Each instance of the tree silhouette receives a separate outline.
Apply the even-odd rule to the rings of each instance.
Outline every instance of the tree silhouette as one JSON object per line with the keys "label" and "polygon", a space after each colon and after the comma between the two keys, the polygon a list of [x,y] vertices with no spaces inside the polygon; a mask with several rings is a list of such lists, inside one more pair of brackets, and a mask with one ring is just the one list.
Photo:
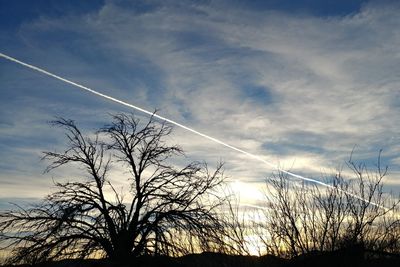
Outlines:
{"label": "tree silhouette", "polygon": [[286,174],[281,172],[267,179],[268,184],[266,197],[268,201],[268,210],[263,213],[268,220],[260,225],[270,238],[264,241],[268,253],[292,257],[316,251],[335,251],[341,249],[352,249],[357,248],[377,252],[391,252],[398,253],[400,245],[400,220],[398,216],[400,200],[391,194],[383,192],[383,180],[387,173],[387,168],[382,168],[379,155],[375,171],[370,170],[365,163],[357,163],[351,157],[346,166],[351,171],[349,175],[343,175],[341,170],[330,178],[331,188],[322,188],[314,184],[297,183],[289,178]]}
{"label": "tree silhouette", "polygon": [[[65,129],[68,145],[63,152],[44,152],[44,159],[51,161],[45,172],[47,172],[65,165],[84,170],[87,178],[78,180],[55,183],[56,191],[48,195],[41,204],[28,208],[20,208],[0,213],[0,239],[4,247],[13,248],[12,261],[17,262],[29,261],[34,262],[72,257],[86,257],[94,254],[120,261],[126,261],[141,254],[160,253],[170,255],[176,253],[184,253],[188,246],[183,240],[196,238],[200,243],[221,242],[218,231],[222,226],[218,219],[216,209],[223,201],[216,193],[217,187],[223,182],[222,165],[219,164],[214,172],[210,172],[205,163],[193,162],[182,168],[173,167],[171,157],[182,155],[182,150],[177,146],[170,145],[165,141],[172,129],[169,125],[155,123],[153,118],[143,125],[133,116],[119,114],[112,117],[112,122],[90,136],[85,136],[73,121],[61,118],[51,123]],[[124,180],[129,183],[129,188],[122,192],[113,185],[110,173],[110,167],[123,169],[127,177],[118,177],[119,181]]]}

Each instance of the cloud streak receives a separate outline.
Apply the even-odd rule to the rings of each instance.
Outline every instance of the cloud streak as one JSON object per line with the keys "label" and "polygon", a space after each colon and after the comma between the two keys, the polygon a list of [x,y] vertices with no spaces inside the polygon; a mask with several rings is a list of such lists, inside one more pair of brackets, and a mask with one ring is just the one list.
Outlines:
{"label": "cloud streak", "polygon": [[[1,43],[2,51],[51,70],[71,80],[79,81],[91,88],[103,88],[102,92],[149,110],[156,108],[164,115],[244,150],[261,156],[269,162],[279,162],[279,166],[292,166],[292,171],[318,180],[321,172],[334,169],[347,158],[355,144],[357,159],[373,164],[379,150],[383,149],[383,160],[391,166],[391,188],[398,188],[400,167],[398,163],[400,112],[399,48],[396,44],[400,42],[397,30],[400,26],[398,4],[365,3],[361,8],[344,15],[325,16],[312,13],[298,13],[282,9],[249,8],[220,1],[177,4],[154,1],[149,8],[140,8],[111,1],[90,12],[70,13],[64,16],[42,16],[23,22],[15,33],[6,36],[14,46]],[[12,134],[13,140],[32,136],[45,138],[34,149],[60,147],[61,139],[54,133],[37,127],[41,115],[43,122],[53,115],[79,119],[85,131],[105,122],[105,118],[98,115],[125,110],[120,107],[80,93],[68,91],[60,84],[1,63],[0,77],[3,83],[1,113],[11,117],[0,127]],[[271,170],[239,153],[217,147],[199,137],[189,137],[185,130],[176,129],[172,138],[184,148],[190,158],[213,162],[221,159],[226,162],[228,175],[243,182],[261,183]],[[27,98],[15,110],[11,104],[19,99],[7,97],[22,94]],[[13,145],[7,139],[8,151],[12,153]],[[12,178],[3,174],[1,179],[12,182]],[[23,122],[14,119],[17,115]]]}
{"label": "cloud streak", "polygon": [[[213,142],[221,145],[235,151],[240,153],[252,159],[263,163],[268,166],[273,168],[273,169],[299,179],[305,181],[317,184],[326,187],[331,188],[335,188],[332,185],[307,177],[282,169],[259,156],[246,151],[229,144],[225,142],[186,126],[182,124],[139,107],[125,102],[110,96],[104,94],[75,82],[69,80],[52,73],[30,64],[26,63],[4,54],[0,52],[0,56],[8,60],[41,73],[89,92],[95,95],[106,99],[114,102],[118,104],[126,106],[151,116],[167,122],[207,139]],[[337,190],[355,198],[371,204],[382,209],[389,210],[389,209],[383,206],[357,195],[344,190],[338,188]]]}

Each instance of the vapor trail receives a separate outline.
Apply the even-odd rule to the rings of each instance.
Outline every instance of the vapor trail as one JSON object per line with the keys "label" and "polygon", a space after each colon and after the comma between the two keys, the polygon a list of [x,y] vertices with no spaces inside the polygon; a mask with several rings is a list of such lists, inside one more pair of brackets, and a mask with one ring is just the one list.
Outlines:
{"label": "vapor trail", "polygon": [[[329,184],[310,178],[299,175],[282,169],[259,156],[248,152],[224,142],[220,140],[210,136],[186,126],[177,122],[154,113],[139,107],[120,100],[105,94],[99,92],[90,88],[69,80],[57,75],[40,68],[27,63],[21,61],[17,59],[4,54],[0,52],[0,56],[8,60],[16,63],[31,69],[67,83],[96,95],[120,104],[134,109],[146,114],[150,115],[159,119],[165,121],[198,135],[210,140],[214,142],[238,152],[267,165],[280,172],[299,179],[317,184],[329,188],[336,188]],[[339,191],[364,202],[388,211],[389,209],[383,206],[363,198],[350,192],[348,192],[339,188],[335,189]]]}

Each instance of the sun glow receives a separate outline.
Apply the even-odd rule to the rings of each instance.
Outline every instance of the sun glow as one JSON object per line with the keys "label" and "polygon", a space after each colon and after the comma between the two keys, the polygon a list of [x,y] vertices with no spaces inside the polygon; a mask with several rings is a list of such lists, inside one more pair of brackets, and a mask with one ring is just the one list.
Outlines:
{"label": "sun glow", "polygon": [[255,235],[248,235],[244,237],[247,249],[249,254],[255,256],[260,256],[264,254],[265,254],[265,246],[259,236]]}
{"label": "sun glow", "polygon": [[232,190],[237,196],[241,201],[245,202],[259,200],[265,199],[262,193],[259,188],[255,185],[253,185],[250,183],[245,183],[241,181],[237,179],[229,184]]}

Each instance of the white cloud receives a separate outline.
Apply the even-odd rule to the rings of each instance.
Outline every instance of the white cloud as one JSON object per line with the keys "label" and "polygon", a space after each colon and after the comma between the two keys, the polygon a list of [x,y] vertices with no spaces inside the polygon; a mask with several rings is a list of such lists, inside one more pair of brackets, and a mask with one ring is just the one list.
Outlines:
{"label": "white cloud", "polygon": [[[36,55],[44,55],[39,51],[50,44],[39,36],[57,36],[58,32],[72,33],[76,36],[76,47],[82,46],[81,55],[64,46],[49,50],[45,62],[49,69],[58,64],[57,68],[78,81],[83,80],[106,93],[149,109],[160,108],[159,113],[241,148],[262,156],[269,160],[287,165],[294,162],[299,171],[317,175],[323,170],[334,168],[347,159],[354,145],[358,145],[355,153],[363,159],[376,158],[379,148],[384,148],[384,156],[398,157],[400,124],[400,80],[398,76],[400,61],[398,6],[365,5],[359,13],[341,17],[316,17],[309,15],[296,15],[274,11],[241,10],[225,5],[223,13],[215,5],[163,6],[144,13],[136,13],[108,2],[98,13],[58,19],[41,18],[37,21],[22,27],[20,32]],[[174,140],[182,145],[190,157],[215,162],[222,158],[227,162],[227,175],[235,179],[262,180],[271,170],[238,154],[178,129]],[[96,75],[96,63],[114,66],[106,75]],[[101,56],[101,61],[86,60],[92,46]],[[252,86],[263,88],[265,95],[251,95]],[[95,107],[87,119],[93,118],[99,107]],[[136,74],[135,70],[145,70],[143,76]],[[399,169],[398,161],[393,159],[394,168]],[[80,117],[81,111],[70,112]],[[400,183],[397,175],[392,183]]]}

